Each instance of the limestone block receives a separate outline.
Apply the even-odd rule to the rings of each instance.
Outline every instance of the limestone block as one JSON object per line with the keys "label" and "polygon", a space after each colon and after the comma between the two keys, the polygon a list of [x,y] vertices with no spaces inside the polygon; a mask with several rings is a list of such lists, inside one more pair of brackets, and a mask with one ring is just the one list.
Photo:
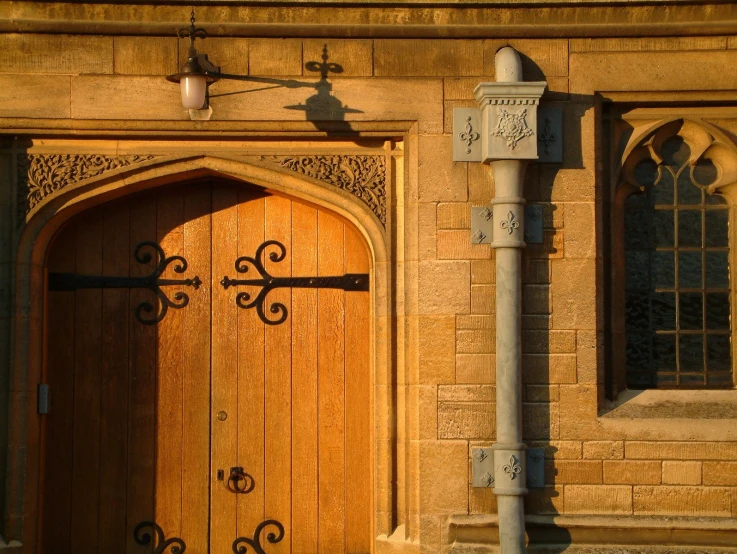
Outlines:
{"label": "limestone block", "polygon": [[737,442],[702,442],[696,441],[684,442],[664,441],[660,442],[648,441],[626,441],[625,446],[625,459],[660,459],[683,460],[737,460]]}
{"label": "limestone block", "polygon": [[[596,266],[595,259],[575,260],[568,259],[569,250],[566,245],[566,258],[551,261],[551,290],[553,327],[559,329],[595,329],[597,325],[597,284]],[[566,232],[566,241],[570,236],[570,232]]]}
{"label": "limestone block", "polygon": [[458,354],[486,354],[495,352],[495,338],[487,330],[458,330],[456,333],[456,346]]}
{"label": "limestone block", "polygon": [[576,349],[576,342],[575,331],[552,330],[550,331],[528,330],[522,333],[523,352],[527,354],[551,354],[574,353]]}
{"label": "limestone block", "polygon": [[577,332],[577,380],[579,384],[595,384],[600,382],[600,374],[603,370],[604,334],[593,330],[582,330]]}
{"label": "limestone block", "polygon": [[698,485],[702,483],[702,462],[690,461],[675,461],[665,460],[662,466],[662,484],[687,485]]}
{"label": "limestone block", "polygon": [[437,438],[438,434],[437,386],[413,386],[412,389],[416,389],[418,404],[417,408],[419,416],[418,423],[419,436],[420,440],[431,440]]}
{"label": "limestone block", "polygon": [[[667,52],[652,52],[645,55],[640,52],[593,53],[572,53],[569,60],[570,88],[571,93],[588,95],[598,91],[682,91],[715,90],[723,89],[725,83],[737,82],[737,52],[728,50],[710,52],[707,57],[701,52],[681,52],[677,55]],[[690,71],[683,71],[683,67],[689,67]]]}
{"label": "limestone block", "polygon": [[597,415],[598,402],[597,397],[597,388],[590,386],[580,385],[576,386],[572,385],[560,385],[561,422],[580,422],[588,420],[594,420]]}
{"label": "limestone block", "polygon": [[59,118],[70,118],[71,79],[69,76],[13,75],[0,75],[0,117]]}
{"label": "limestone block", "polygon": [[522,280],[524,284],[549,284],[551,281],[551,264],[549,260],[527,259],[523,259],[522,276]]}
{"label": "limestone block", "polygon": [[[309,86],[270,88],[238,81],[219,81],[210,87],[213,94],[225,95],[210,100],[213,111],[212,120],[267,120],[305,121],[309,116],[315,120],[349,121],[370,121],[415,120],[419,122],[419,132],[424,133],[442,133],[442,84],[441,80],[417,79],[367,79],[361,78],[339,79],[332,80],[331,97],[340,101],[342,105],[356,111],[344,114],[331,111],[329,106],[322,109],[319,105],[311,115],[300,109],[288,109],[289,106],[304,106],[307,99],[316,95],[316,91]],[[286,85],[291,82],[314,86],[315,80],[302,77],[284,79]],[[451,165],[450,150],[445,161]]]}
{"label": "limestone block", "polygon": [[455,379],[456,383],[495,383],[495,354],[458,354],[456,357],[456,375]]}
{"label": "limestone block", "polygon": [[608,484],[660,484],[662,470],[660,461],[642,461],[620,460],[604,460],[603,464],[604,472],[604,482]]}
{"label": "limestone block", "polygon": [[281,39],[264,38],[260,39],[251,39],[249,45],[249,75],[279,75],[283,76],[292,75],[302,75],[303,71],[302,52],[302,41],[298,39]]}
{"label": "limestone block", "polygon": [[524,388],[525,393],[524,398],[526,402],[555,402],[559,401],[559,387],[556,385],[526,385]]}
{"label": "limestone block", "polygon": [[[199,51],[208,55],[208,59],[215,65],[220,67],[223,73],[238,75],[249,75],[249,40],[244,38],[228,37],[209,37],[203,42],[197,42],[196,44]],[[185,63],[187,59],[189,44],[189,39],[182,39],[179,43],[179,66]]]}
{"label": "limestone block", "polygon": [[622,459],[624,456],[624,443],[621,441],[587,441],[583,443],[583,457],[586,459],[592,459],[607,460]]}
{"label": "limestone block", "polygon": [[115,74],[150,75],[163,76],[175,73],[179,71],[177,38],[153,37],[114,37],[114,70]]}
{"label": "limestone block", "polygon": [[491,254],[491,246],[488,244],[474,244],[471,239],[471,233],[469,229],[461,230],[441,230],[437,231],[437,255],[438,259],[455,259],[459,260],[486,259],[490,258]]}
{"label": "limestone block", "polygon": [[471,314],[492,314],[496,313],[496,285],[492,284],[487,285],[471,285]]}
{"label": "limestone block", "polygon": [[445,230],[453,229],[458,230],[462,229],[469,230],[471,226],[470,211],[470,206],[466,203],[455,202],[457,203],[439,203],[437,206],[437,223],[438,229]]}
{"label": "limestone block", "polygon": [[548,485],[542,488],[535,488],[529,489],[527,494],[524,498],[525,513],[534,514],[558,514],[563,513],[564,508],[563,497],[564,487],[561,485],[552,486]]}
{"label": "limestone block", "polygon": [[525,250],[525,254],[528,259],[554,259],[561,258],[565,255],[563,250],[564,242],[564,233],[561,231],[556,231],[544,230],[543,235],[543,243],[527,245]]}
{"label": "limestone block", "polygon": [[669,51],[722,50],[726,48],[726,37],[659,37],[631,38],[571,39],[569,43],[570,52],[633,51]]}
{"label": "limestone block", "polygon": [[551,289],[549,285],[523,285],[523,314],[550,314],[552,310],[552,305],[550,295]]}
{"label": "limestone block", "polygon": [[474,402],[481,403],[486,402],[491,403],[495,401],[495,387],[487,384],[479,385],[458,384],[454,385],[438,385],[438,401],[447,402]]}
{"label": "limestone block", "polygon": [[570,169],[553,167],[552,164],[540,166],[540,188],[536,200],[558,202],[594,202],[595,190],[594,186],[595,178],[594,172],[588,169]]}
{"label": "limestone block", "polygon": [[538,403],[524,402],[522,406],[523,414],[523,435],[525,439],[555,439],[559,438],[559,403]]}
{"label": "limestone block", "polygon": [[582,459],[582,443],[579,441],[573,441],[559,440],[557,441],[547,441],[543,442],[531,441],[527,443],[530,448],[544,448],[545,452],[545,459]]}
{"label": "limestone block", "polygon": [[494,193],[494,184],[493,173],[491,169],[488,165],[477,163],[468,163],[468,178],[469,196],[468,200],[475,205],[485,205],[489,203],[493,197]]}
{"label": "limestone block", "polygon": [[451,316],[432,317],[427,316],[418,318],[422,331],[419,335],[419,382],[426,385],[441,383],[454,383],[455,371],[455,355],[456,351],[455,336],[455,319]]}
{"label": "limestone block", "polygon": [[444,79],[444,98],[446,101],[465,100],[470,100],[474,101],[473,107],[477,107],[473,91],[480,81],[489,79],[476,77],[449,77]]}
{"label": "limestone block", "polygon": [[468,509],[468,449],[466,441],[420,441],[420,481],[417,487],[420,493],[420,513],[428,515],[435,514],[466,513]]}
{"label": "limestone block", "polygon": [[737,37],[728,37],[728,46],[726,46],[730,49],[736,49],[737,47]]}
{"label": "limestone block", "polygon": [[[341,69],[340,73],[330,73],[328,77],[337,75],[346,76],[372,76],[372,70],[373,44],[371,40],[340,40],[318,39],[303,40],[303,56],[305,65],[311,61],[322,63],[323,49],[327,47],[328,63],[339,65]],[[305,68],[303,74],[308,77],[317,75]]]}
{"label": "limestone block", "polygon": [[[544,80],[548,77],[568,75],[568,41],[559,39],[546,39],[542,40],[532,39],[521,39],[517,40],[505,41],[507,45],[513,47],[521,54],[523,67],[523,74],[526,81]],[[497,40],[486,40],[484,44],[484,74],[494,75],[494,57],[498,49],[503,45]]]}
{"label": "limestone block", "polygon": [[470,263],[463,261],[438,261],[436,262],[421,262],[419,266],[419,310],[421,314],[462,314],[470,312]]}
{"label": "limestone block", "polygon": [[727,517],[731,516],[731,503],[730,492],[729,488],[707,487],[665,486],[634,486],[633,491],[635,515],[663,515],[706,516]]}
{"label": "limestone block", "polygon": [[525,330],[531,329],[532,330],[539,330],[550,329],[552,326],[552,318],[548,315],[534,315],[522,314],[522,329]]}
{"label": "limestone block", "polygon": [[619,485],[570,485],[564,487],[564,503],[565,513],[574,514],[591,514],[620,515],[631,514],[633,508],[632,487]]}
{"label": "limestone block", "polygon": [[[440,552],[442,541],[442,535],[444,524],[444,518],[436,516],[428,516],[423,513],[420,517],[419,540],[419,554],[430,554]],[[391,554],[404,554],[408,549],[404,546],[408,543],[398,542],[398,547],[395,553],[393,550]]]}
{"label": "limestone block", "polygon": [[713,462],[705,461],[703,464],[703,485],[724,485],[737,486],[737,462]]}
{"label": "limestone block", "polygon": [[0,50],[4,53],[2,66],[0,73],[21,73],[30,74],[34,73],[79,74],[89,73],[100,74],[113,73],[113,37],[57,35],[53,34],[0,34]]}
{"label": "limestone block", "polygon": [[596,245],[596,230],[595,207],[593,203],[568,203],[566,206],[566,221],[564,249],[566,258],[595,258],[597,254]]}
{"label": "limestone block", "polygon": [[374,75],[379,76],[466,76],[482,74],[482,40],[420,40],[386,39],[374,41]]}
{"label": "limestone block", "polygon": [[76,119],[101,119],[178,120],[189,119],[187,112],[182,106],[179,87],[159,77],[151,76],[78,76],[72,78],[71,116]]}
{"label": "limestone block", "polygon": [[467,173],[467,164],[463,162],[452,162],[452,137],[445,135],[419,136],[419,147],[420,155],[418,172],[419,184],[419,197],[421,201],[428,202],[450,201],[455,202],[466,202],[468,198]]}
{"label": "limestone block", "polygon": [[490,439],[494,438],[495,420],[495,405],[488,402],[450,402],[438,401],[438,439]]}
{"label": "limestone block", "polygon": [[576,356],[568,354],[524,354],[522,358],[523,381],[526,383],[553,383],[557,384],[566,383],[576,383]]}
{"label": "limestone block", "polygon": [[420,260],[434,260],[437,256],[437,205],[434,203],[417,203],[418,211],[418,255]]}
{"label": "limestone block", "polygon": [[495,282],[495,261],[491,258],[486,260],[473,260],[471,263],[471,280],[472,284],[486,284]]}
{"label": "limestone block", "polygon": [[459,315],[456,319],[456,329],[485,329],[490,331],[493,333],[496,323],[494,315],[481,315],[474,314],[470,315]]}
{"label": "limestone block", "polygon": [[597,484],[602,483],[602,462],[590,460],[567,460],[555,459],[555,460],[545,460],[546,484]]}

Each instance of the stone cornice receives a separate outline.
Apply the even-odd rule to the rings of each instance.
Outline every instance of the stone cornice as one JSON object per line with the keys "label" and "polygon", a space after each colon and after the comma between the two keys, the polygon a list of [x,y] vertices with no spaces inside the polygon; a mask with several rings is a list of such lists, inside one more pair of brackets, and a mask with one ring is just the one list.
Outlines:
{"label": "stone cornice", "polygon": [[[558,0],[526,0],[520,3],[493,0],[481,3],[465,0],[412,3],[393,0],[375,0],[369,3],[316,0],[275,3],[256,0],[248,2],[234,1],[198,2],[197,13],[198,23],[207,29],[210,36],[285,37],[309,37],[464,38],[666,36],[685,36],[737,34],[737,10],[733,3],[714,0],[708,3],[653,0],[646,2],[623,2],[619,0],[588,0],[584,2],[562,2]],[[124,4],[13,1],[0,3],[0,32],[172,36],[187,21],[185,2],[139,2]],[[237,8],[237,18],[228,12]]]}

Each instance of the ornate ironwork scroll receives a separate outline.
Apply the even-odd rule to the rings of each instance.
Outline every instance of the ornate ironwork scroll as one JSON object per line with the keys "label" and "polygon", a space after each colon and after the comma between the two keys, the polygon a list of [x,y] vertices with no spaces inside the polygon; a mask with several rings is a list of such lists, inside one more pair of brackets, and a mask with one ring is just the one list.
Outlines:
{"label": "ornate ironwork scroll", "polygon": [[138,304],[135,310],[136,319],[143,324],[156,324],[164,318],[169,308],[180,309],[188,306],[189,296],[184,292],[180,291],[175,293],[172,299],[165,294],[161,287],[175,285],[197,288],[202,284],[198,276],[188,279],[164,279],[160,277],[170,264],[175,264],[173,270],[177,273],[183,273],[188,269],[188,264],[185,258],[178,255],[167,257],[159,244],[149,241],[144,241],[135,246],[134,257],[139,264],[147,264],[151,262],[152,256],[150,252],[141,252],[146,248],[152,249],[156,253],[158,260],[155,268],[149,275],[137,277],[80,275],[67,273],[48,273],[48,288],[52,291],[71,291],[79,289],[116,288],[143,288],[151,290],[159,300],[158,312],[152,317],[147,317],[143,314],[154,314],[154,307],[150,301],[144,301]]}
{"label": "ornate ironwork scroll", "polygon": [[145,521],[138,524],[135,528],[133,534],[135,542],[140,545],[147,545],[152,544],[153,538],[151,532],[144,532],[148,528],[153,530],[156,538],[153,544],[153,554],[162,554],[166,553],[168,548],[168,554],[183,554],[186,549],[186,544],[181,538],[175,537],[165,539],[163,529],[153,521]]}
{"label": "ornate ironwork scroll", "polygon": [[265,299],[268,293],[277,288],[322,288],[341,289],[347,291],[369,291],[369,274],[346,274],[342,276],[286,277],[273,277],[266,270],[261,260],[266,249],[270,246],[275,246],[279,251],[269,253],[269,259],[273,262],[279,262],[285,259],[286,249],[283,244],[275,240],[268,240],[261,244],[253,257],[247,256],[239,257],[235,263],[235,268],[238,273],[245,273],[249,272],[249,266],[253,266],[259,274],[260,278],[250,279],[232,279],[225,275],[221,281],[222,286],[226,289],[232,286],[244,285],[262,287],[254,299],[246,292],[239,292],[236,297],[236,304],[241,308],[245,309],[256,308],[259,318],[268,325],[277,325],[283,323],[287,318],[288,314],[286,306],[279,302],[272,303],[268,310],[273,314],[277,314],[275,319],[268,319],[264,310]]}
{"label": "ornate ironwork scroll", "polygon": [[266,535],[266,539],[269,543],[274,544],[279,542],[283,539],[285,532],[283,525],[279,521],[271,519],[261,522],[256,528],[254,532],[253,538],[243,537],[239,537],[234,540],[232,547],[234,554],[247,554],[249,545],[253,550],[254,554],[266,554],[266,552],[261,544],[261,534],[266,527],[271,526],[276,527],[276,533],[270,532]]}

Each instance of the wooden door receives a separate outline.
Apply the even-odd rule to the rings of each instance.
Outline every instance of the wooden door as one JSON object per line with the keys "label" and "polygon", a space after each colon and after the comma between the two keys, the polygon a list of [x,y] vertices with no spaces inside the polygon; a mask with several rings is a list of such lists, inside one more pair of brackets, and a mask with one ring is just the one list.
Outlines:
{"label": "wooden door", "polygon": [[[154,293],[143,288],[97,288],[62,290],[54,284],[48,294],[45,372],[51,399],[49,414],[44,416],[39,551],[45,553],[150,552],[161,545],[154,523],[166,541],[181,541],[191,553],[233,552],[234,539],[259,543],[267,553],[370,552],[371,546],[372,457],[370,444],[369,293],[320,288],[278,288],[266,295],[265,316],[274,319],[270,306],[283,303],[287,316],[281,325],[266,324],[255,310],[238,307],[235,296],[245,292],[256,298],[260,289],[253,286],[222,287],[222,277],[238,278],[235,259],[253,255],[265,240],[279,241],[286,249],[280,262],[270,258],[277,246],[267,247],[261,260],[271,276],[316,276],[369,273],[367,251],[357,230],[330,212],[253,187],[213,181],[201,181],[112,203],[76,218],[61,231],[50,248],[47,262],[50,286],[56,273],[133,277],[151,274],[158,262],[152,247],[142,248],[136,260],[131,253],[141,241],[157,242],[166,256],[183,256],[187,265],[180,274],[175,259],[160,277],[177,280],[199,278],[199,288],[182,284],[160,288],[176,305],[181,291],[189,297],[185,307],[170,307],[157,324],[142,324],[138,318],[151,319],[157,312],[136,311],[142,301],[156,305]],[[252,480],[252,490],[243,495],[228,489],[230,470],[239,466]]]}

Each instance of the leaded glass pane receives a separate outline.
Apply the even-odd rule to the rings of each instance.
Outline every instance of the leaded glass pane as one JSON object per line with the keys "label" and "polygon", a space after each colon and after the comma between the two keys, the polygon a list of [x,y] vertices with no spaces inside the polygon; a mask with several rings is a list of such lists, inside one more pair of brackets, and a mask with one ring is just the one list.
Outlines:
{"label": "leaded glass pane", "polygon": [[678,277],[678,282],[679,288],[702,288],[702,251],[695,252],[679,252]]}
{"label": "leaded glass pane", "polygon": [[626,249],[645,249],[649,248],[648,228],[646,224],[647,220],[647,212],[643,210],[628,210],[625,214],[625,222]]}
{"label": "leaded glass pane", "polygon": [[706,326],[707,330],[729,330],[730,324],[730,302],[729,293],[706,293]]}
{"label": "leaded glass pane", "polygon": [[728,246],[728,215],[729,213],[727,209],[711,209],[706,211],[706,219],[705,223],[706,227],[705,247],[724,247]]}
{"label": "leaded glass pane", "polygon": [[673,210],[657,210],[652,213],[652,224],[653,226],[651,238],[655,247],[674,247],[674,214]]}
{"label": "leaded glass pane", "polygon": [[674,251],[656,251],[651,253],[652,275],[655,288],[660,289],[667,288],[672,290],[675,286],[675,256]]}
{"label": "leaded glass pane", "polygon": [[673,206],[675,197],[674,192],[674,184],[673,175],[667,170],[662,171],[660,181],[653,186],[649,188],[651,199],[651,204],[657,206]]}
{"label": "leaded glass pane", "polygon": [[701,210],[679,210],[678,215],[678,247],[701,247],[702,238],[701,215]]}
{"label": "leaded glass pane", "polygon": [[702,202],[702,189],[691,181],[690,173],[685,170],[680,173],[678,180],[678,205],[700,205]]}
{"label": "leaded glass pane", "polygon": [[653,338],[653,361],[655,370],[664,371],[671,371],[677,367],[676,362],[676,334],[656,334]]}
{"label": "leaded glass pane", "polygon": [[680,335],[679,344],[680,371],[686,371],[690,372],[699,371],[703,371],[703,335],[698,334],[696,335]]}
{"label": "leaded glass pane", "polygon": [[727,371],[731,369],[731,352],[730,339],[729,335],[725,335],[707,334],[707,369],[709,372],[716,371]]}
{"label": "leaded glass pane", "polygon": [[676,326],[676,308],[675,293],[667,293],[653,293],[651,296],[651,307],[652,313],[651,324],[653,329],[658,330],[675,330]]}
{"label": "leaded glass pane", "polygon": [[706,288],[729,288],[729,266],[728,257],[729,253],[726,251],[707,251],[705,254],[705,264]]}
{"label": "leaded glass pane", "polygon": [[649,257],[647,251],[630,251],[626,253],[626,285],[628,290],[636,289],[643,290],[647,290],[649,283],[649,279],[648,275],[649,269]]}

